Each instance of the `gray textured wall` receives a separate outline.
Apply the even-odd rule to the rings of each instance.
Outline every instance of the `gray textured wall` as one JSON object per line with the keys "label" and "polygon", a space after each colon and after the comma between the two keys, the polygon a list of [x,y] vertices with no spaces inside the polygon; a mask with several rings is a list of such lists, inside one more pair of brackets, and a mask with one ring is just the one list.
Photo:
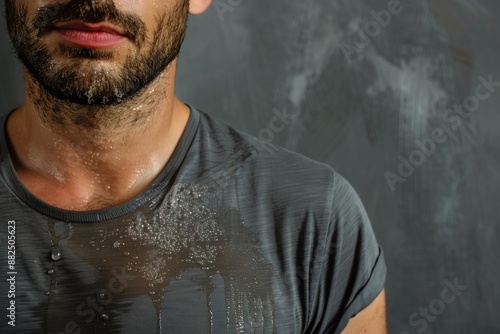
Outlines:
{"label": "gray textured wall", "polygon": [[[500,69],[497,63],[500,52],[500,2],[496,0],[401,0],[401,7],[391,8],[394,0],[316,1],[214,0],[215,4],[203,16],[191,18],[188,35],[179,62],[177,94],[182,99],[243,130],[331,165],[348,179],[358,191],[365,205],[380,243],[384,249],[388,268],[387,287],[389,333],[500,333],[500,248],[499,244],[500,146],[499,116],[500,87],[492,87],[489,97],[476,94],[476,89],[484,78],[500,82]],[[3,114],[22,101],[21,69],[13,58],[6,34],[0,35],[0,109]],[[270,133],[266,128],[277,110],[297,115],[283,131]],[[443,289],[455,281],[465,287],[450,303],[443,302]],[[389,8],[394,10],[389,24],[375,24],[372,13]],[[454,105],[467,104],[471,111],[462,115],[450,112]],[[402,159],[415,167],[397,172]],[[430,151],[422,154],[417,143],[425,143]],[[394,189],[389,186],[387,174],[394,179]],[[430,308],[427,315],[422,315],[423,308]]]}

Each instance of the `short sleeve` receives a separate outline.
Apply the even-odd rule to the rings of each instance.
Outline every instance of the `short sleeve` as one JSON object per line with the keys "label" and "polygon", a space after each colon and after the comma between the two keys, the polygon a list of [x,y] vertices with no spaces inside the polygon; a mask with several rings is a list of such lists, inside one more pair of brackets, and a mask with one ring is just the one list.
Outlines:
{"label": "short sleeve", "polygon": [[369,219],[358,195],[349,182],[334,170],[332,203],[327,238],[321,263],[315,306],[316,312],[315,323],[308,326],[312,333],[322,333],[335,334],[340,333],[346,326],[349,319],[371,304],[384,287],[386,276],[386,266],[382,250],[378,244]]}

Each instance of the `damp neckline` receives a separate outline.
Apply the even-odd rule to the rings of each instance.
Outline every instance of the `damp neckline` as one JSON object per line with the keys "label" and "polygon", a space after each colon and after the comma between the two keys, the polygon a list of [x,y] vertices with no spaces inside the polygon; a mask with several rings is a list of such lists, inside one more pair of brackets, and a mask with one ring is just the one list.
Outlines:
{"label": "damp neckline", "polygon": [[190,116],[183,132],[175,148],[169,161],[157,177],[145,190],[126,202],[112,207],[98,210],[84,211],[75,211],[57,208],[43,201],[30,192],[22,183],[19,179],[15,170],[9,153],[7,131],[6,127],[8,118],[16,109],[12,110],[6,115],[0,118],[0,176],[14,195],[18,197],[23,203],[39,213],[54,219],[70,222],[81,223],[88,223],[99,222],[118,218],[125,215],[133,212],[142,206],[148,203],[162,193],[166,193],[171,186],[175,176],[185,158],[198,130],[200,119],[200,114],[198,110],[188,103],[184,103],[190,108]]}

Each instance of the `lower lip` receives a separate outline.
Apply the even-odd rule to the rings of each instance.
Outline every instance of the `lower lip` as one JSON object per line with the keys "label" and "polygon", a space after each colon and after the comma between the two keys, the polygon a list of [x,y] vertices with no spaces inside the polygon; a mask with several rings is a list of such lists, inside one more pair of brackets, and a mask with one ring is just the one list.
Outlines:
{"label": "lower lip", "polygon": [[90,31],[67,29],[56,29],[56,31],[62,38],[71,43],[78,46],[87,48],[98,49],[107,48],[115,46],[123,42],[126,38],[125,36],[101,31]]}

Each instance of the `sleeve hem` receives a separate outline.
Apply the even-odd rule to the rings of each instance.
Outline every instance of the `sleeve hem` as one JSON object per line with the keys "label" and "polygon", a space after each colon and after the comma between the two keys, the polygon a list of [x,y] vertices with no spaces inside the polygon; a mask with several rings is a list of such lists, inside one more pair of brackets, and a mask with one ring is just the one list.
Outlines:
{"label": "sleeve hem", "polygon": [[361,290],[353,300],[346,308],[338,323],[338,326],[333,334],[340,334],[347,325],[349,319],[353,317],[362,310],[372,303],[385,286],[386,274],[387,270],[382,248],[378,245],[379,251],[379,255],[368,280]]}

